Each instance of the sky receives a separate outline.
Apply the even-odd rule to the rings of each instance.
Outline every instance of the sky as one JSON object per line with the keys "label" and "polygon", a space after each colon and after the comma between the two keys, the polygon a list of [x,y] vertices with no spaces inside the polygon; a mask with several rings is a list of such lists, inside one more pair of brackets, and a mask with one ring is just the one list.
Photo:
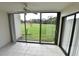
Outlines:
{"label": "sky", "polygon": [[[35,14],[33,13],[30,13],[26,14],[26,20],[36,19],[40,19],[40,13]],[[42,13],[42,19],[44,20],[49,18],[50,17],[56,17],[57,15],[57,13]],[[24,20],[24,14],[20,14],[21,20],[25,21]]]}

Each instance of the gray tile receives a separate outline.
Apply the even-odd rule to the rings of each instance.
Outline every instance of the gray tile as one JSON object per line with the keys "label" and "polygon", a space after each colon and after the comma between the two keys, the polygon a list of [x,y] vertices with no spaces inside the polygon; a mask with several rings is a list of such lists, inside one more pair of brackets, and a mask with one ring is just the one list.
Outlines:
{"label": "gray tile", "polygon": [[45,45],[39,44],[25,43],[21,43],[17,42],[16,44],[9,44],[5,46],[2,48],[0,48],[0,56],[64,56],[64,54],[58,46],[54,45]]}

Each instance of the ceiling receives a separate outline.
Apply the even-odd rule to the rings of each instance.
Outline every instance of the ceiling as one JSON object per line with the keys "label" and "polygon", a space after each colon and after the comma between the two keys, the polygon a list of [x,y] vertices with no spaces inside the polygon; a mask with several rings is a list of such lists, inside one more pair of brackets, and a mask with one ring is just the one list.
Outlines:
{"label": "ceiling", "polygon": [[[27,2],[28,8],[32,11],[62,11],[63,9],[73,3],[69,2]],[[24,6],[24,2],[0,2],[0,10],[3,10],[8,12],[12,12],[21,11],[25,11],[23,10]]]}

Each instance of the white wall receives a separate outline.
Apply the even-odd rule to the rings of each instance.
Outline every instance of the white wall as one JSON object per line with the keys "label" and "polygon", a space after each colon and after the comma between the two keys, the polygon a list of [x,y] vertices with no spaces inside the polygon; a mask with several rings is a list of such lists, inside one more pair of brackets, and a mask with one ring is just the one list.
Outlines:
{"label": "white wall", "polygon": [[8,17],[7,13],[3,11],[1,11],[0,14],[0,48],[10,42],[10,35],[9,28]]}
{"label": "white wall", "polygon": [[16,39],[20,38],[21,37],[21,33],[20,26],[21,25],[20,16],[19,14],[14,14],[14,21],[15,29]]}

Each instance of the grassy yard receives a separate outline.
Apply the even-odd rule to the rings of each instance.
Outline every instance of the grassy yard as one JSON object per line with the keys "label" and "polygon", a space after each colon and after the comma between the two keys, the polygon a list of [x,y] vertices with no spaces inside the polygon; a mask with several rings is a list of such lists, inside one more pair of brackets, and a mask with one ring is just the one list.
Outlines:
{"label": "grassy yard", "polygon": [[[42,26],[41,30],[42,28],[41,33],[41,40],[45,42],[53,42],[55,37],[55,25],[53,24],[42,24]],[[40,24],[31,23],[33,24],[28,23],[26,24],[27,36],[27,40],[30,41],[28,40],[33,41],[39,41],[40,31]],[[21,30],[22,34],[25,34],[25,31],[24,24],[21,24]]]}

